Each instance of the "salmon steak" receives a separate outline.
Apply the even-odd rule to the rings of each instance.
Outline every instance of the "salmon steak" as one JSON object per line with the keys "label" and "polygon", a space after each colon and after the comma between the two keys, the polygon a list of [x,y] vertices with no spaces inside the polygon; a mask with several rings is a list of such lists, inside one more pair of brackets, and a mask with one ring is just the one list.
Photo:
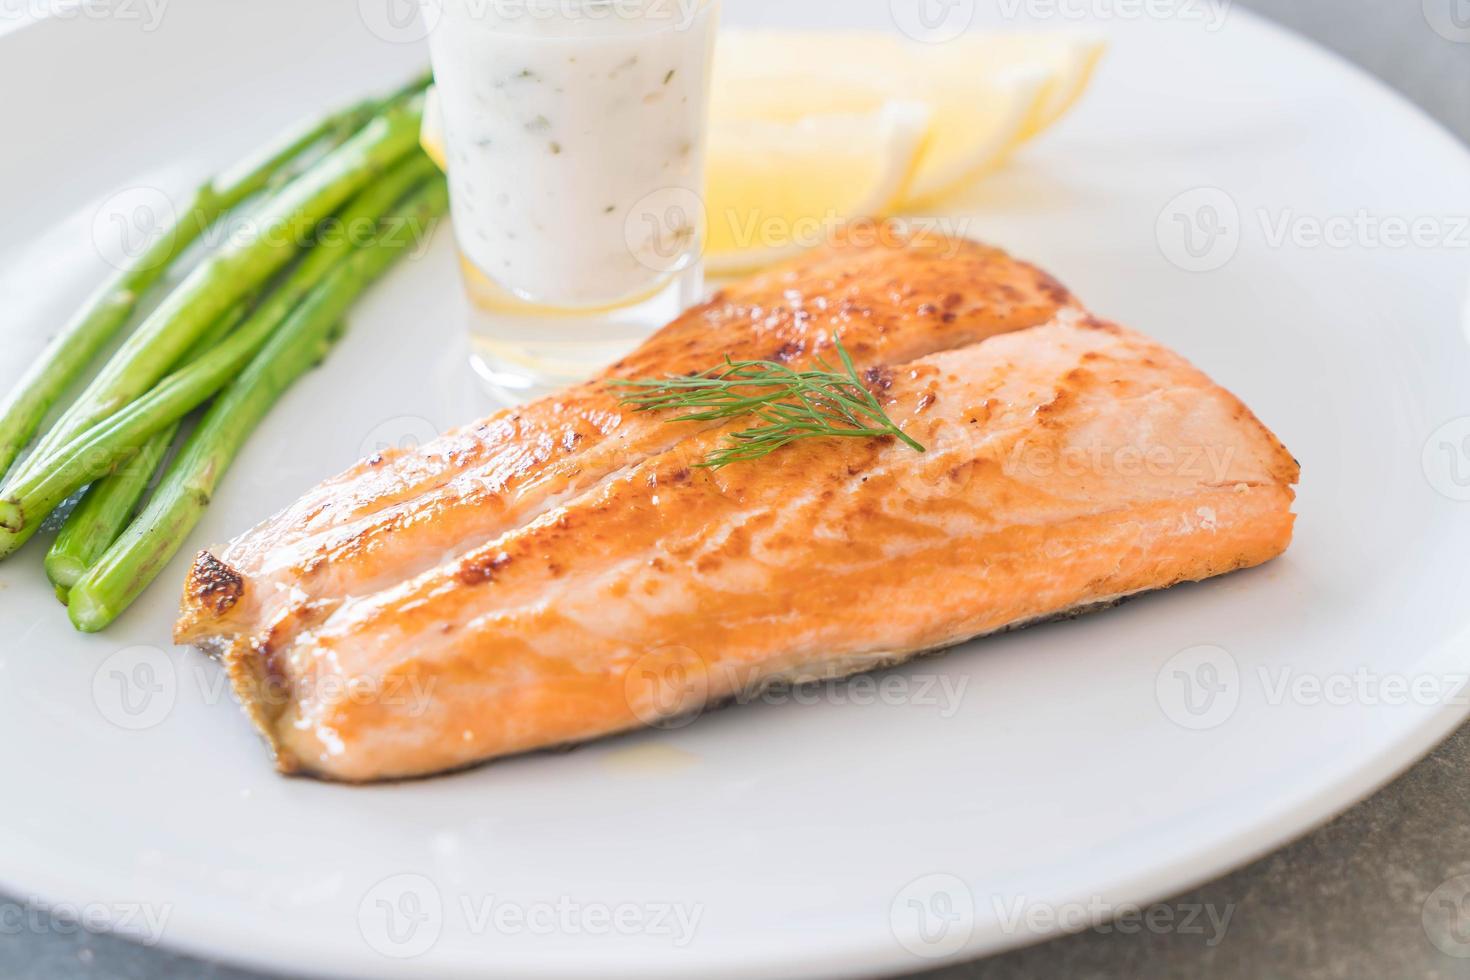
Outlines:
{"label": "salmon steak", "polygon": [[[283,771],[354,783],[423,776],[656,724],[768,687],[850,676],[989,634],[1268,562],[1289,547],[1298,464],[1241,402],[1168,348],[1089,313],[1049,274],[970,240],[895,232],[865,240],[848,239],[726,289],[688,311],[598,378],[450,432],[428,445],[374,454],[222,548],[199,553],[186,583],[175,638],[216,656]],[[767,360],[800,370],[831,362],[839,344],[890,420],[925,451],[893,436],[804,438],[760,458],[717,468],[701,465],[752,420],[687,421],[630,407],[622,381],[694,375],[733,360]]]}

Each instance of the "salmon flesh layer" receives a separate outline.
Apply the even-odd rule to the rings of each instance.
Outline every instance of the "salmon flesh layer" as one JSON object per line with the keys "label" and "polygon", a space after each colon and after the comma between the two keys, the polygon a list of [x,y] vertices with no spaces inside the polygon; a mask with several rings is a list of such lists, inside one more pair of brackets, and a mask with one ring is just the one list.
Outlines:
{"label": "salmon flesh layer", "polygon": [[[426,775],[528,750],[579,742],[657,722],[770,684],[847,675],[994,631],[1272,560],[1289,546],[1297,464],[1243,404],[1177,355],[1142,336],[1091,316],[1051,277],[992,248],[936,236],[899,236],[879,244],[842,243],[725,290],[682,316],[596,380],[449,433],[429,445],[373,455],[216,552],[201,552],[186,584],[176,638],[218,656],[282,770],[353,782]],[[891,419],[927,449],[921,454],[897,439],[822,438],[796,443],[762,459],[714,470],[697,465],[750,422],[690,423],[626,409],[613,379],[660,377],[712,368],[725,358],[778,360],[797,369],[831,357],[838,336]]]}

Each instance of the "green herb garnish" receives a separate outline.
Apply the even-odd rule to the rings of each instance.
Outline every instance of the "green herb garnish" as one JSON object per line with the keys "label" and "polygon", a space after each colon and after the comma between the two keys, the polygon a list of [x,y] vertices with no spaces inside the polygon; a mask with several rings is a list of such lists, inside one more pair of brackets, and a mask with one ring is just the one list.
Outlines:
{"label": "green herb garnish", "polygon": [[735,361],[727,357],[724,365],[696,375],[634,380],[616,380],[611,383],[637,390],[621,400],[639,411],[681,411],[669,421],[705,422],[752,416],[765,423],[730,434],[731,445],[716,451],[698,466],[717,469],[731,464],[759,459],[785,446],[803,439],[840,437],[855,438],[895,437],[922,454],[926,448],[906,434],[890,419],[863,381],[838,337],[833,342],[841,363],[841,371],[819,358],[815,370],[796,371],[779,362],[767,360]]}

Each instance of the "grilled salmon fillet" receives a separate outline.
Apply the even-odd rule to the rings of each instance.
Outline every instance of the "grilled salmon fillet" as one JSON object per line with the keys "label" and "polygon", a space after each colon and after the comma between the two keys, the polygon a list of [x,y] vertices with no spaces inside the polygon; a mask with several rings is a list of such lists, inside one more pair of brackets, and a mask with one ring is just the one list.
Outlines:
{"label": "grilled salmon fillet", "polygon": [[[683,316],[597,380],[464,428],[421,448],[372,456],[217,552],[200,553],[186,585],[176,637],[221,657],[239,697],[285,770],[352,782],[418,776],[639,727],[775,683],[847,675],[1024,623],[1265,562],[1289,546],[1297,463],[1240,402],[1168,349],[1089,314],[1047,274],[971,241],[893,234],[878,242],[845,242],[724,291]],[[612,380],[702,371],[728,355],[809,365],[840,337],[890,417],[928,450],[922,455],[895,439],[808,439],[758,461],[712,470],[697,465],[747,422],[693,424],[627,411]]]}

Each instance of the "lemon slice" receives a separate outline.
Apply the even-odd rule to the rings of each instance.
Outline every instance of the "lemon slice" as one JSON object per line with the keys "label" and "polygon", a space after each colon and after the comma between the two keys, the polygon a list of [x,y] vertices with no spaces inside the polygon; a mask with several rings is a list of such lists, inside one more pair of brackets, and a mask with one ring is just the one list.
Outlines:
{"label": "lemon slice", "polygon": [[951,192],[999,168],[1023,140],[1053,84],[1053,76],[1039,67],[978,68],[957,53],[936,59],[928,79],[932,112],[931,134],[916,174],[899,205],[910,208],[931,204]]}
{"label": "lemon slice", "polygon": [[1003,33],[968,36],[942,45],[924,45],[879,33],[805,33],[728,31],[721,37],[717,51],[712,112],[716,131],[733,120],[793,121],[812,114],[868,112],[893,99],[920,99],[930,108],[930,131],[921,161],[901,203],[908,208],[930,203],[1001,165],[1016,148],[1057,121],[1081,96],[1104,49],[1100,40],[1063,33]]}
{"label": "lemon slice", "polygon": [[1048,76],[1047,85],[1022,135],[1022,141],[1030,140],[1057,123],[1077,102],[1086,90],[1106,49],[1106,42],[1100,37],[1075,33],[1049,32],[1045,33],[1011,33],[980,36],[960,41],[949,56],[1005,70],[1040,71]]}
{"label": "lemon slice", "polygon": [[860,32],[833,34],[725,29],[718,38],[711,90],[711,116],[717,128],[729,120],[760,120],[794,122],[807,116],[874,111],[889,101],[923,99],[926,94],[921,72],[902,41],[890,35]]}
{"label": "lemon slice", "polygon": [[712,130],[708,162],[706,267],[715,276],[750,271],[827,241],[836,227],[849,219],[880,215],[890,210],[912,177],[928,129],[929,111],[922,103],[890,101],[867,113],[836,113],[808,116],[793,122],[753,119],[727,120]]}

